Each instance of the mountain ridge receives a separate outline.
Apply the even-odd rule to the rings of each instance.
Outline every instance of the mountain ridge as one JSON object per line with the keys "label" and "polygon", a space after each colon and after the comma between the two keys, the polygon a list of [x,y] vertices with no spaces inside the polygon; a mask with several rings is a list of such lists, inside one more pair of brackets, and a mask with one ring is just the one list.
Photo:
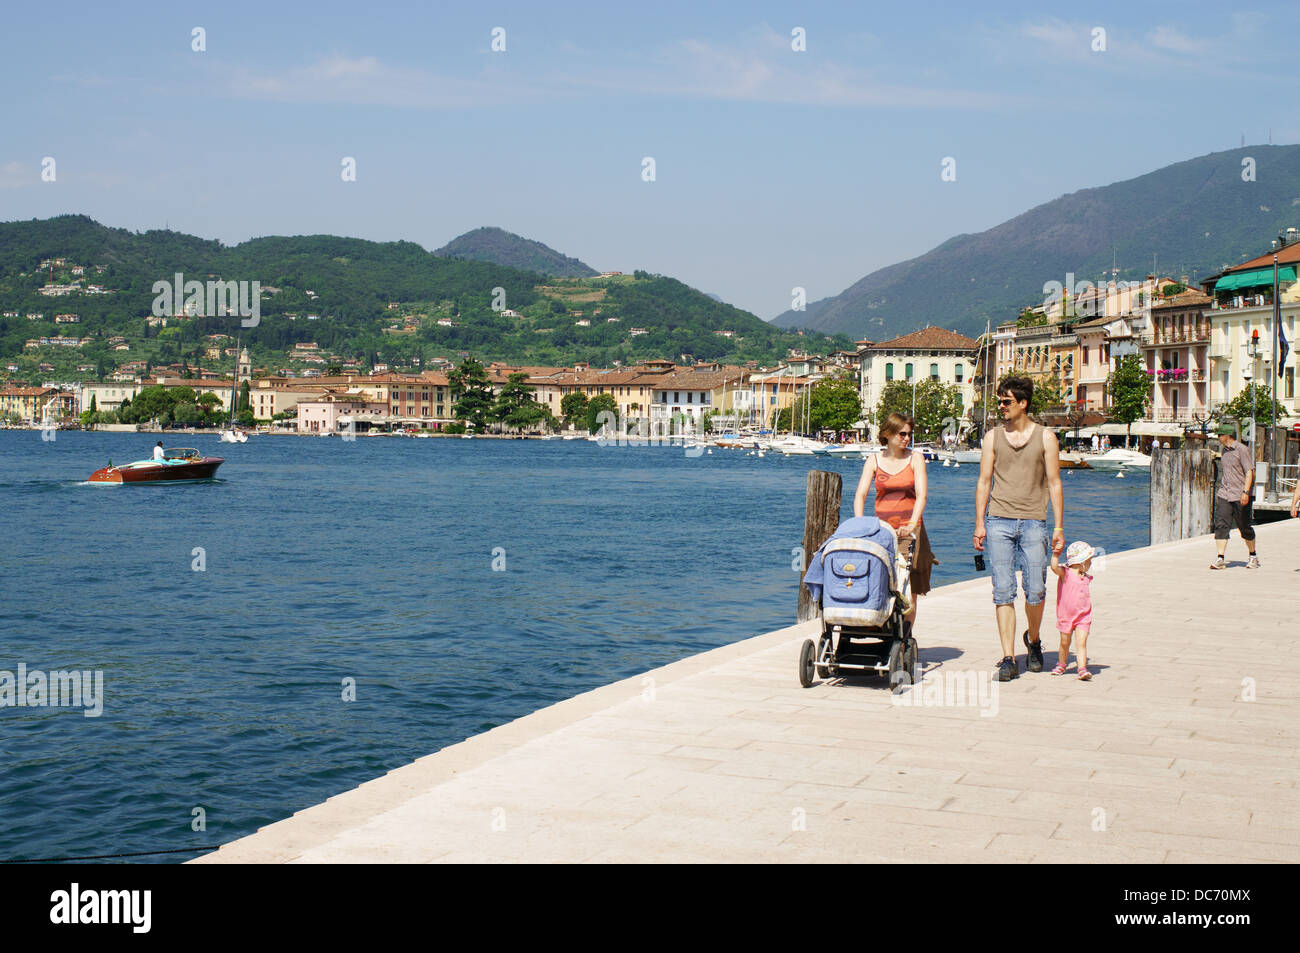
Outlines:
{"label": "mountain ridge", "polygon": [[577,259],[569,257],[536,240],[528,239],[495,226],[483,226],[458,236],[432,253],[439,257],[466,259],[513,267],[555,277],[594,277],[600,273]]}
{"label": "mountain ridge", "polygon": [[[1156,268],[1177,278],[1186,272],[1194,281],[1261,252],[1279,231],[1300,221],[1300,145],[1276,146],[1255,145],[1187,159],[1120,182],[1079,189],[1033,207],[982,232],[952,236],[924,254],[874,270],[838,294],[808,304],[804,312],[787,311],[771,320],[778,326],[884,340],[932,323],[970,334],[1015,317],[1020,308],[1040,302],[1043,284],[1074,274],[1076,281],[1113,277],[1120,280],[1139,280]],[[1252,159],[1253,180],[1243,179],[1244,159]],[[1110,275],[1112,261],[1118,262],[1119,274]]]}

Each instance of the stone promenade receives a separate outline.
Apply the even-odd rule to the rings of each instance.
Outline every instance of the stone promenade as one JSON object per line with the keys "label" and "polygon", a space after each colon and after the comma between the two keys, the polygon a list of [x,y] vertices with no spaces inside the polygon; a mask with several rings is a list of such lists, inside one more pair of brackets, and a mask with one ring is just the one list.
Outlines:
{"label": "stone promenade", "polygon": [[[917,631],[926,680],[912,691],[894,697],[878,679],[830,680],[802,690],[797,679],[798,647],[814,626],[793,626],[697,656],[568,700],[426,757],[203,856],[194,862],[1026,862],[1300,862],[1300,520],[1259,527],[1261,570],[1244,569],[1244,547],[1233,535],[1228,571],[1210,572],[1213,542],[1203,537],[1112,556],[1095,569],[1091,683],[1041,673],[1000,685],[987,679],[998,656],[988,577],[945,587],[922,599]],[[1046,669],[1056,662],[1056,633],[1045,623]],[[1054,621],[1054,578],[1049,575],[1047,622]]]}

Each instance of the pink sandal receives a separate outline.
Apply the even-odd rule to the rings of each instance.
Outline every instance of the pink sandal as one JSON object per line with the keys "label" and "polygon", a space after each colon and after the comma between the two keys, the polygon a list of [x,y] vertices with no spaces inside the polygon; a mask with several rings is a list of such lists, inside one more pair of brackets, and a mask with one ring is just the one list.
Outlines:
{"label": "pink sandal", "polygon": [[1061,662],[1054,667],[1050,674],[1057,676],[1063,675],[1066,673],[1067,667],[1066,663]]}
{"label": "pink sandal", "polygon": [[1092,680],[1092,674],[1086,667],[1078,669],[1078,679],[1084,681]]}

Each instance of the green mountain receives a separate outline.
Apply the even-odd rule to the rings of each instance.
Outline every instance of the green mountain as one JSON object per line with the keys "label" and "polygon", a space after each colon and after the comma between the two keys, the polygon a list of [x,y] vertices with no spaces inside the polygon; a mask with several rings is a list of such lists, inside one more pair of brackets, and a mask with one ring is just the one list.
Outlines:
{"label": "green mountain", "polygon": [[544,244],[494,227],[481,227],[461,235],[433,253],[437,256],[487,262],[556,277],[592,277],[599,273],[579,260],[565,256]]}
{"label": "green mountain", "polygon": [[[779,329],[747,312],[716,301],[674,279],[642,272],[605,278],[555,278],[490,263],[440,257],[410,242],[383,243],[331,236],[265,237],[231,246],[170,231],[134,232],[106,227],[85,216],[71,216],[0,224],[0,379],[29,382],[101,378],[126,363],[177,364],[229,372],[235,362],[224,350],[234,344],[211,335],[239,336],[251,350],[254,366],[270,371],[355,366],[428,367],[436,357],[456,361],[464,355],[523,364],[569,365],[582,360],[600,367],[657,358],[774,364],[793,347],[825,353],[849,341]],[[172,317],[182,304],[174,301],[165,326],[153,314],[157,282],[171,283],[178,272],[187,280],[261,283],[259,324],[244,329],[238,316]],[[72,292],[52,298],[41,292],[46,284]],[[76,314],[76,323],[55,321],[65,314]]]}
{"label": "green mountain", "polygon": [[[1110,277],[1113,262],[1118,269],[1117,280],[1139,280],[1156,268],[1164,275],[1206,278],[1227,266],[1261,254],[1284,228],[1300,224],[1300,146],[1254,146],[1198,157],[1125,181],[1075,192],[1039,206],[980,234],[955,236],[924,255],[872,272],[838,295],[809,304],[804,312],[786,311],[772,323],[883,341],[932,323],[972,335],[1015,316],[1023,306],[1041,303],[1045,282],[1065,283],[1067,274],[1095,283]],[[1243,180],[1246,158],[1254,160],[1254,181]]]}

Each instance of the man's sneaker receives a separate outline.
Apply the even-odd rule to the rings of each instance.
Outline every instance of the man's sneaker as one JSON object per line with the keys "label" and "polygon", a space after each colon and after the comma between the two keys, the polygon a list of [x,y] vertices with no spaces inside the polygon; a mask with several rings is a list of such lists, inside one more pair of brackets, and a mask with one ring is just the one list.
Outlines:
{"label": "man's sneaker", "polygon": [[1010,656],[1003,658],[999,664],[997,671],[997,680],[1005,682],[1019,677],[1018,665],[1014,657]]}
{"label": "man's sneaker", "polygon": [[1036,642],[1029,642],[1027,629],[1022,638],[1028,650],[1027,661],[1027,671],[1034,673],[1041,673],[1043,666],[1043,657],[1041,639]]}
{"label": "man's sneaker", "polygon": [[1249,559],[1246,568],[1251,569],[1255,569],[1260,568],[1259,558],[1256,555],[1252,554]]}
{"label": "man's sneaker", "polygon": [[1213,570],[1221,570],[1225,569],[1225,562],[1224,557],[1220,556],[1208,567]]}

